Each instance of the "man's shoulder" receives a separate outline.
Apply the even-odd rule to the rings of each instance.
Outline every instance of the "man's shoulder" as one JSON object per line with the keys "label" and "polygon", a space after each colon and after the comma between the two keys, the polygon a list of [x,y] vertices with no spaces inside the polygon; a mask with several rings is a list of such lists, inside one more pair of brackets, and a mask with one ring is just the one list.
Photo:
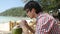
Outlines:
{"label": "man's shoulder", "polygon": [[47,13],[43,13],[39,15],[39,19],[41,17],[49,17],[51,16]]}
{"label": "man's shoulder", "polygon": [[42,13],[44,14],[39,15],[40,20],[42,17],[43,19],[46,18],[50,19],[54,19],[55,18],[47,13]]}

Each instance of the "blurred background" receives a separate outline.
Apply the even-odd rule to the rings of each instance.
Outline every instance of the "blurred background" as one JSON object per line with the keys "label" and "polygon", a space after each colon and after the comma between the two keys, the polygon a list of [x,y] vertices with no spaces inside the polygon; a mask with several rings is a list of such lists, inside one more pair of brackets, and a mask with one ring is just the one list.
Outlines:
{"label": "blurred background", "polygon": [[11,25],[11,21],[12,23],[15,22],[13,23],[20,22],[18,21],[25,19],[23,20],[27,20],[27,22],[31,22],[33,20],[29,18],[28,18],[25,11],[23,9],[25,4],[29,1],[37,1],[41,6],[44,12],[46,12],[53,16],[54,15],[55,16],[59,15],[57,14],[60,13],[60,0],[0,0],[0,34],[3,32],[6,33],[10,31],[13,25]]}

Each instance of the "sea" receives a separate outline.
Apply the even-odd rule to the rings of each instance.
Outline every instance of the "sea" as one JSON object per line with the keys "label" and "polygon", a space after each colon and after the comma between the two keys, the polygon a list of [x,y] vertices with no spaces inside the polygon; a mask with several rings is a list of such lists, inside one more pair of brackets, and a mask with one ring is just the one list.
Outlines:
{"label": "sea", "polygon": [[9,31],[9,21],[14,21],[25,20],[28,22],[32,20],[33,19],[31,19],[27,17],[18,17],[6,16],[0,16],[0,34],[11,34]]}
{"label": "sea", "polygon": [[32,20],[30,18],[26,17],[18,17],[6,16],[0,16],[0,23],[8,23],[10,21],[14,21],[25,20]]}

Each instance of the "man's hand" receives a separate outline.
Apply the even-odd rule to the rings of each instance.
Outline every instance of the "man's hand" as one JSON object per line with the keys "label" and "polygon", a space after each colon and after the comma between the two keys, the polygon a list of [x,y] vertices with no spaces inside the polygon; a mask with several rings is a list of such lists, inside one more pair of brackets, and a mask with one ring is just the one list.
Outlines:
{"label": "man's hand", "polygon": [[27,22],[26,20],[21,20],[20,25],[22,27],[27,27],[25,26],[29,24]]}
{"label": "man's hand", "polygon": [[35,31],[28,25],[26,20],[22,20],[20,24],[22,27],[22,28],[25,27],[33,33],[35,33]]}
{"label": "man's hand", "polygon": [[22,27],[23,31],[24,34],[29,34],[28,30],[26,26],[27,25],[28,25],[26,20],[21,20],[20,25]]}

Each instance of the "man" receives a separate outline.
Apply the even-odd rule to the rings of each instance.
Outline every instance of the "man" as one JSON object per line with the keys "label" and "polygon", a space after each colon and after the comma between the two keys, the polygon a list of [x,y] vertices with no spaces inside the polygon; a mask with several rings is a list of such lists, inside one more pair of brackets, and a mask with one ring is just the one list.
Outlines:
{"label": "man", "polygon": [[24,10],[26,10],[26,13],[28,17],[32,18],[36,18],[37,19],[36,24],[36,30],[35,31],[30,27],[28,25],[26,21],[27,20],[23,20],[21,21],[24,26],[26,26],[27,30],[28,29],[35,34],[59,34],[58,30],[58,26],[56,26],[56,20],[51,16],[47,13],[43,13],[41,6],[37,3],[39,2],[34,1],[30,1],[25,5]]}

